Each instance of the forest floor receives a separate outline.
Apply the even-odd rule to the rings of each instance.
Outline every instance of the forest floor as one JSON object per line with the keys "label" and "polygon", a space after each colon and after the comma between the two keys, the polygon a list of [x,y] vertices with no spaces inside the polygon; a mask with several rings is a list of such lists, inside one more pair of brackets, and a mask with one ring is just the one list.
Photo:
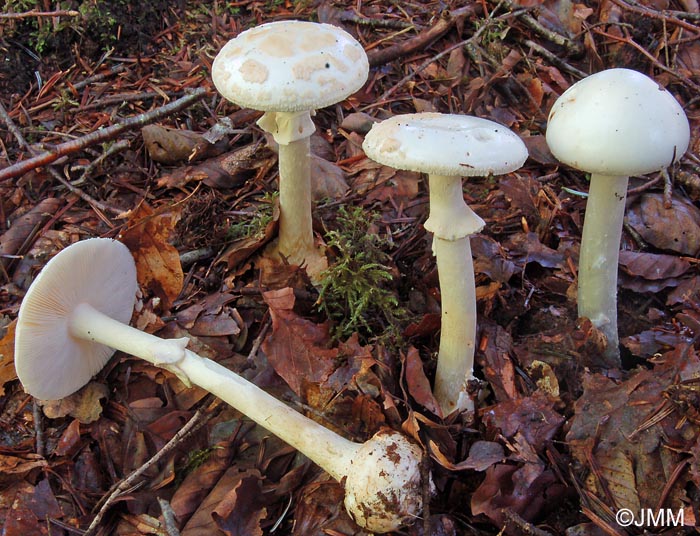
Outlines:
{"label": "forest floor", "polygon": [[[119,352],[85,389],[61,401],[36,401],[22,390],[13,363],[16,316],[29,284],[54,253],[77,241],[97,236],[121,239],[135,256],[142,294],[132,325],[162,337],[190,337],[192,349],[241,374],[300,411],[353,440],[364,441],[383,426],[401,430],[422,445],[436,490],[421,519],[396,534],[443,536],[481,534],[539,535],[694,534],[700,519],[700,266],[700,158],[700,13],[696,0],[546,0],[293,2],[289,1],[129,2],[71,2],[76,12],[27,13],[27,2],[7,1],[0,19],[0,144],[0,291],[0,535],[365,535],[342,509],[343,488],[298,453],[201,389],[185,387],[174,375]],[[599,332],[576,314],[576,272],[588,185],[586,174],[558,164],[543,141],[549,111],[559,95],[584,76],[613,66],[632,68],[651,76],[681,102],[691,122],[691,149],[669,173],[631,179],[620,260],[619,319],[622,367],[603,362]],[[352,33],[367,50],[371,66],[368,84],[342,103],[317,111],[313,141],[314,229],[328,245],[331,267],[321,297],[300,267],[275,263],[259,255],[277,233],[275,148],[254,122],[261,115],[226,102],[211,84],[211,64],[220,47],[244,29],[283,18],[330,22]],[[424,111],[469,114],[503,123],[523,138],[531,156],[515,174],[464,180],[465,198],[487,224],[472,240],[478,299],[477,377],[484,382],[474,419],[442,416],[430,391],[439,341],[440,293],[430,234],[424,230],[428,201],[425,177],[375,164],[364,155],[360,144],[373,121],[398,114]],[[647,513],[665,517],[634,526],[617,513],[625,510],[638,522]],[[41,160],[18,173],[9,167],[34,156]]]}

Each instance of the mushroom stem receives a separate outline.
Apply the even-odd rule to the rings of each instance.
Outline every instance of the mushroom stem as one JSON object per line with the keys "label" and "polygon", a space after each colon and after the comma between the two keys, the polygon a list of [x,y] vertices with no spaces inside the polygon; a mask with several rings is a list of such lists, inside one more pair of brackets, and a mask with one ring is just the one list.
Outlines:
{"label": "mushroom stem", "polygon": [[476,305],[474,271],[469,237],[453,240],[446,240],[434,235],[433,242],[433,251],[436,256],[441,294],[441,328],[434,394],[444,414],[448,415],[457,409],[461,411],[474,411],[474,403],[466,392],[466,382],[473,377],[473,367],[476,332]]}
{"label": "mushroom stem", "polygon": [[429,179],[430,193],[429,197],[430,207],[429,216],[424,225],[426,229],[445,240],[453,240],[464,237],[479,231],[484,227],[485,223],[467,204],[464,200],[461,177],[430,174]]}
{"label": "mushroom stem", "polygon": [[589,319],[607,337],[607,345],[604,355],[611,366],[619,366],[619,343],[617,325],[617,286],[619,253],[623,222],[628,181],[628,176],[605,176],[593,173],[591,178],[579,256],[578,291],[578,315]]}
{"label": "mushroom stem", "polygon": [[303,262],[307,253],[314,249],[310,176],[310,138],[306,137],[286,144],[279,144],[279,200],[280,210],[279,233],[279,251],[295,264]]}
{"label": "mushroom stem", "polygon": [[72,336],[95,343],[99,343],[141,358],[155,365],[171,369],[181,377],[217,396],[261,426],[273,432],[291,446],[303,453],[338,481],[346,476],[352,460],[361,445],[350,441],[290,408],[252,383],[215,362],[186,349],[189,338],[171,339],[162,339],[115,320],[85,302],[76,307],[69,321],[69,329]]}
{"label": "mushroom stem", "polygon": [[215,362],[186,349],[188,338],[164,340],[113,319],[86,303],[81,303],[75,307],[68,320],[68,328],[71,336],[93,343],[99,343],[144,359],[173,372],[187,384],[195,384],[215,395],[305,455],[338,481],[345,482],[346,494],[345,503],[347,511],[359,525],[378,533],[391,531],[411,522],[422,510],[420,448],[398,432],[381,431],[364,443],[352,442],[292,409],[247,380]]}
{"label": "mushroom stem", "polygon": [[310,111],[302,112],[268,112],[257,122],[265,131],[271,133],[278,144],[279,174],[279,205],[280,209],[279,232],[276,250],[287,258],[290,263],[298,265],[305,264],[307,273],[313,282],[318,281],[320,273],[328,267],[326,256],[315,245],[312,222],[312,213],[310,137],[315,130]]}

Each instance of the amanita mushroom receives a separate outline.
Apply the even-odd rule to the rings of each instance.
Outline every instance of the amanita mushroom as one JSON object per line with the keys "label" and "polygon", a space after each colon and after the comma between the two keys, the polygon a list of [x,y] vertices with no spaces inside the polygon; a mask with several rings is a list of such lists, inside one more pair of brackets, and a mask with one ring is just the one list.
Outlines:
{"label": "amanita mushroom", "polygon": [[400,169],[423,172],[429,174],[430,212],[424,228],[433,233],[433,251],[436,257],[441,291],[441,331],[434,390],[434,394],[445,416],[456,410],[473,410],[474,406],[466,390],[467,381],[473,378],[473,367],[476,331],[476,303],[474,275],[469,236],[483,229],[484,222],[464,201],[461,177],[509,173],[521,167],[528,155],[525,145],[518,136],[505,127],[489,120],[469,116],[432,113],[398,115],[374,125],[364,140],[363,148],[367,156],[380,163]]}
{"label": "amanita mushroom", "polygon": [[226,44],[215,58],[212,67],[212,79],[218,91],[227,99],[241,106],[267,112],[257,123],[279,143],[279,165],[280,217],[277,250],[295,264],[306,263],[307,272],[313,281],[318,280],[318,274],[327,267],[327,259],[315,245],[312,224],[310,174],[310,137],[316,129],[310,117],[313,110],[337,103],[361,88],[368,77],[368,59],[362,46],[348,33],[333,25],[299,21],[281,21],[264,24],[243,32]]}
{"label": "amanita mushroom", "polygon": [[337,480],[345,484],[345,506],[357,524],[374,532],[383,533],[413,522],[422,511],[421,449],[400,433],[388,430],[380,431],[363,444],[349,441],[290,408],[245,379],[213,361],[186,350],[188,338],[164,340],[129,326],[137,288],[135,263],[128,249],[122,243],[108,239],[94,238],[67,247],[50,260],[31,286],[20,307],[15,338],[15,363],[18,376],[27,392],[40,399],[59,399],[76,391],[101,369],[116,349],[144,359],[177,374],[185,383],[198,385],[217,396],[307,456]]}
{"label": "amanita mushroom", "polygon": [[608,366],[620,366],[617,320],[617,281],[619,252],[629,175],[641,175],[661,170],[682,158],[689,144],[689,124],[683,109],[671,94],[644,74],[628,69],[610,69],[592,75],[574,84],[559,97],[550,111],[545,140],[555,157],[566,164],[591,174],[579,259],[578,284],[578,315],[589,319],[608,338],[604,357]]}

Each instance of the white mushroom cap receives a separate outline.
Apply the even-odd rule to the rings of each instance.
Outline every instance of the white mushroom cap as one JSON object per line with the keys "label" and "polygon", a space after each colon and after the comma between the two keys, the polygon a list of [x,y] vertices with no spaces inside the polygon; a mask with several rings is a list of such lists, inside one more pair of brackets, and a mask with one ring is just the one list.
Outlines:
{"label": "white mushroom cap", "polygon": [[520,168],[527,158],[528,152],[522,140],[506,127],[486,119],[463,115],[432,113],[415,113],[395,116],[374,125],[364,140],[363,148],[367,156],[380,163],[394,168],[447,176],[477,176],[505,174]]}
{"label": "white mushroom cap", "polygon": [[68,326],[70,316],[76,306],[84,302],[119,322],[128,323],[131,319],[137,288],[136,267],[128,248],[121,243],[110,239],[92,238],[75,244],[60,252],[49,261],[33,283],[23,300],[19,312],[15,338],[15,365],[18,376],[26,392],[40,399],[59,399],[77,390],[88,382],[106,363],[114,352],[112,348],[70,336]]}
{"label": "white mushroom cap", "polygon": [[557,159],[575,168],[597,174],[623,176],[644,174],[660,170],[678,160],[687,150],[690,133],[688,121],[683,109],[671,94],[646,75],[629,69],[609,69],[592,75],[574,84],[559,97],[550,111],[546,139],[551,151]]}
{"label": "white mushroom cap", "polygon": [[266,24],[244,31],[225,45],[216,57],[212,66],[212,79],[218,91],[227,99],[241,106],[263,111],[296,112],[321,108],[338,102],[360,89],[367,79],[369,67],[366,54],[362,46],[349,34],[334,25],[300,21],[280,21]]}

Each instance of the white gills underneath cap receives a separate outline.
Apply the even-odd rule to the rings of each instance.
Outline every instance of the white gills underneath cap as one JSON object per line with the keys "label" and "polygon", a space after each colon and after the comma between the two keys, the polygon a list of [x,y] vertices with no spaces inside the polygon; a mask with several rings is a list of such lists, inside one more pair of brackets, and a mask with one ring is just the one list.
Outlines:
{"label": "white gills underneath cap", "polygon": [[241,106],[263,111],[290,112],[312,110],[334,104],[359,90],[367,79],[369,66],[365,50],[350,34],[333,25],[301,21],[280,21],[266,24],[244,31],[225,45],[216,57],[212,66],[212,79],[218,91],[228,100]]}
{"label": "white gills underneath cap", "polygon": [[688,148],[690,133],[688,121],[683,109],[672,95],[652,79],[637,71],[617,68],[599,72],[579,81],[564,92],[550,110],[546,134],[547,143],[554,156],[562,162],[579,170],[610,176],[625,176],[645,174],[661,170],[680,158]]}
{"label": "white gills underneath cap", "polygon": [[15,365],[18,376],[26,392],[40,399],[59,399],[78,390],[103,368],[115,350],[107,346],[74,337],[69,332],[69,320],[75,308],[81,304],[88,304],[104,314],[120,322],[129,323],[136,299],[137,283],[135,262],[128,248],[120,242],[104,238],[93,238],[76,243],[60,252],[49,261],[30,287],[23,300],[19,311],[15,337]]}

